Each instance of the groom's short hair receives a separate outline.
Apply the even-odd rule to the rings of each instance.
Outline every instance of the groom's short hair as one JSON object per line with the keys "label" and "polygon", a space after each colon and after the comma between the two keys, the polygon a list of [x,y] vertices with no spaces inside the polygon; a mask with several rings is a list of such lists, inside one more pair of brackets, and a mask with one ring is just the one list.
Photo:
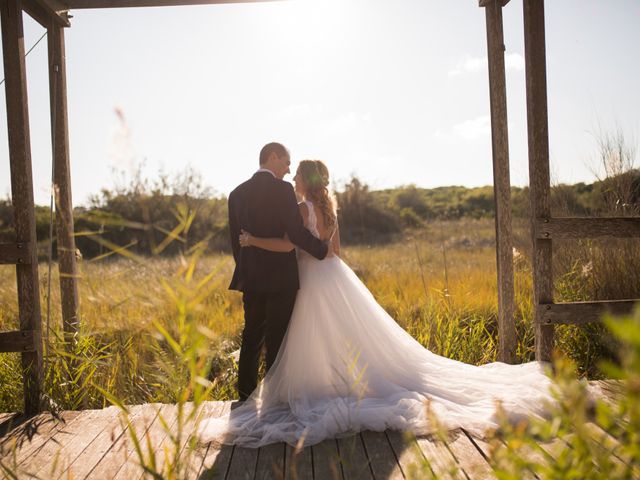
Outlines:
{"label": "groom's short hair", "polygon": [[278,142],[272,142],[267,144],[261,149],[259,159],[260,165],[264,165],[268,160],[271,154],[274,153],[279,157],[285,156],[289,157],[289,153],[286,147]]}

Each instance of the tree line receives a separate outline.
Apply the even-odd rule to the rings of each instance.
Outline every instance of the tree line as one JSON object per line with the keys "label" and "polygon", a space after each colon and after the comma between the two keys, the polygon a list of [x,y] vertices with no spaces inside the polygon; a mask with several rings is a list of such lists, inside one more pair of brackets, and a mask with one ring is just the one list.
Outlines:
{"label": "tree line", "polygon": [[[143,255],[172,255],[187,251],[197,245],[205,245],[209,252],[229,252],[227,198],[206,187],[197,173],[188,170],[175,177],[162,176],[153,182],[135,178],[127,184],[104,190],[92,197],[88,205],[74,208],[76,246],[84,258],[107,256],[117,249]],[[494,210],[493,186],[472,188],[452,186],[427,189],[411,185],[382,190],[371,190],[368,185],[356,177],[336,189],[341,237],[345,243],[378,243],[391,241],[408,229],[419,228],[431,221],[440,219],[493,218]],[[592,183],[562,184],[552,187],[552,215],[617,216],[640,215],[640,170],[633,169]],[[0,200],[0,242],[15,241],[11,200]],[[511,187],[512,211],[514,218],[529,218],[529,187]],[[48,207],[36,206],[36,229],[41,253],[46,256],[49,228],[50,212]]]}

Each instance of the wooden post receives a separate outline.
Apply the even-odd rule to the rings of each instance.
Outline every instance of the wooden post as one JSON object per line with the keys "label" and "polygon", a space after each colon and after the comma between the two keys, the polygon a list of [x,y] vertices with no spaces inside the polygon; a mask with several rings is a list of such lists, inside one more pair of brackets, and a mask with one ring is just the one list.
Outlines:
{"label": "wooden post", "polygon": [[553,303],[552,248],[551,238],[536,238],[537,221],[548,222],[550,217],[550,187],[546,66],[545,41],[544,0],[524,0],[524,24],[527,110],[531,215],[531,227],[533,246],[533,277],[534,291],[536,358],[542,361],[550,361],[554,342],[554,326],[543,324],[543,308],[547,308],[547,304]]}
{"label": "wooden post", "polygon": [[26,77],[24,57],[24,42],[21,0],[1,0],[0,7],[7,111],[12,200],[14,211],[17,242],[34,245],[30,252],[30,262],[16,265],[20,327],[21,331],[32,330],[33,340],[32,350],[22,352],[22,362],[24,386],[25,412],[29,414],[38,412],[41,407],[42,353],[41,326],[41,317],[39,291],[34,202],[28,112]]}
{"label": "wooden post", "polygon": [[64,29],[52,19],[48,28],[49,66],[52,139],[52,145],[54,168],[54,182],[56,205],[56,232],[63,325],[66,343],[70,346],[77,338],[79,327],[79,307],[77,281],[78,276],[76,263],[72,196],[71,192],[67,103]]}
{"label": "wooden post", "polygon": [[502,4],[497,0],[485,2],[490,96],[494,189],[496,240],[496,250],[498,281],[498,296],[499,310],[498,325],[499,337],[498,360],[508,363],[516,363],[516,337],[514,317],[515,304],[514,295],[513,246],[511,212],[507,110],[502,9]]}

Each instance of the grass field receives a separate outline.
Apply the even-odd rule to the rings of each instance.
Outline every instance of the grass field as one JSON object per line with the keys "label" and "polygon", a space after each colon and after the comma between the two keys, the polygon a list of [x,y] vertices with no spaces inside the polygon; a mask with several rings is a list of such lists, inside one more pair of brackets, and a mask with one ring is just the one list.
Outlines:
{"label": "grass field", "polygon": [[[195,255],[185,257],[163,258],[141,258],[133,255],[95,262],[80,261],[81,333],[72,351],[66,349],[60,337],[61,325],[59,292],[55,267],[51,292],[51,309],[45,389],[53,405],[66,409],[109,405],[109,396],[126,403],[171,402],[184,390],[190,371],[181,356],[196,334],[205,336],[209,351],[198,351],[202,361],[211,361],[209,378],[213,383],[212,397],[223,400],[235,397],[236,366],[232,353],[239,348],[242,314],[240,294],[226,290],[234,265],[229,255]],[[470,363],[480,364],[496,360],[497,328],[497,303],[494,225],[491,220],[461,220],[448,222],[434,222],[390,244],[379,246],[345,246],[341,255],[366,284],[383,307],[421,343],[436,353]],[[526,249],[527,235],[517,228],[515,258],[517,353],[521,362],[534,359],[530,266]],[[581,374],[597,375],[596,362],[603,351],[609,350],[598,326],[588,329],[566,327],[558,330],[558,349],[576,361]],[[602,266],[597,262],[587,263],[582,252],[575,250],[559,259],[556,288],[559,300],[581,300],[592,291],[591,276]],[[22,382],[18,354],[1,354],[0,362],[0,411],[20,411],[22,403]],[[0,270],[0,331],[17,329],[17,307],[15,269],[4,265]],[[40,264],[44,333],[46,329],[47,293],[47,264]],[[619,268],[639,268],[636,250],[629,250],[636,263],[627,261]],[[592,244],[586,251],[597,260]],[[600,261],[611,263],[604,255]]]}

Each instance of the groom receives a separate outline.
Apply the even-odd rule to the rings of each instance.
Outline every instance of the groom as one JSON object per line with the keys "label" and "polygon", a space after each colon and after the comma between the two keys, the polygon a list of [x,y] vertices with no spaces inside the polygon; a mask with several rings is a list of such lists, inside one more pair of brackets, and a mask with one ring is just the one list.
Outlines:
{"label": "groom", "polygon": [[268,371],[273,364],[288,326],[299,286],[297,263],[295,250],[286,253],[272,252],[253,247],[242,248],[239,243],[239,236],[242,229],[258,237],[283,237],[287,234],[291,242],[303,249],[318,259],[322,259],[328,254],[328,244],[314,237],[304,226],[292,185],[282,179],[290,170],[290,156],[288,151],[281,143],[269,143],[262,148],[259,158],[260,168],[252,177],[232,191],[228,199],[229,224],[232,249],[236,265],[229,289],[243,292],[243,298],[245,325],[243,331],[239,362],[238,389],[240,400],[245,400],[257,386],[258,367],[261,348],[266,345],[266,367]]}

